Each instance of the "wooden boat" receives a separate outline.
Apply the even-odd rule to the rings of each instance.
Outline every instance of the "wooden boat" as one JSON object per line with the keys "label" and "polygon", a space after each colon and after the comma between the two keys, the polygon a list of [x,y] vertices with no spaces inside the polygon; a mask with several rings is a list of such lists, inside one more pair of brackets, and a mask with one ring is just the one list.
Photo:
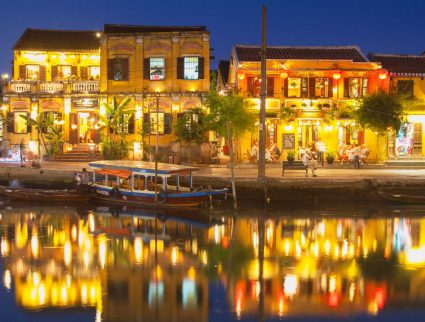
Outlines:
{"label": "wooden boat", "polygon": [[0,194],[8,198],[17,200],[36,201],[58,202],[77,201],[88,201],[92,195],[79,192],[75,190],[50,190],[40,189],[18,188],[13,188],[5,186],[0,186]]}
{"label": "wooden boat", "polygon": [[395,201],[403,203],[420,204],[425,204],[425,196],[415,195],[398,194],[394,193],[386,192],[382,191],[378,191],[378,194],[382,197],[388,200]]}
{"label": "wooden boat", "polygon": [[[193,181],[192,172],[200,170],[195,167],[161,163],[157,163],[157,183],[155,188],[155,162],[127,161],[105,161],[98,161],[90,162],[89,165],[93,173],[93,187],[96,192],[95,199],[113,204],[130,205],[152,205],[164,207],[190,207],[197,206],[208,201],[212,196],[224,195],[229,189],[205,189],[193,187]],[[180,185],[182,175],[188,177],[189,187],[184,187]]]}

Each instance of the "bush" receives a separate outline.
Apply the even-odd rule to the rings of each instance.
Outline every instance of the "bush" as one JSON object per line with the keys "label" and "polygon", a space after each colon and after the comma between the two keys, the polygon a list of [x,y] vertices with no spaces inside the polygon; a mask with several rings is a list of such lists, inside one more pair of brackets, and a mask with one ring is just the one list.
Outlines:
{"label": "bush", "polygon": [[102,155],[103,159],[108,160],[119,160],[127,158],[129,152],[129,148],[128,144],[124,139],[120,138],[115,140],[107,137],[103,139],[102,144]]}

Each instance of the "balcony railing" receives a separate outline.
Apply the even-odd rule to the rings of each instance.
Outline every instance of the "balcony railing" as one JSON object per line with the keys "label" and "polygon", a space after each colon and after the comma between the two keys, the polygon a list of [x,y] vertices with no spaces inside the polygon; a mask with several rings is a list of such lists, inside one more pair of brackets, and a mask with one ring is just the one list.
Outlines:
{"label": "balcony railing", "polygon": [[27,93],[38,94],[45,94],[76,93],[99,93],[99,81],[84,81],[62,82],[57,81],[53,82],[19,81],[11,81],[8,86],[5,86],[5,92],[10,93],[23,94]]}
{"label": "balcony railing", "polygon": [[40,83],[39,86],[38,91],[40,92],[53,94],[54,93],[59,93],[64,91],[64,84],[60,82],[42,82],[44,83]]}
{"label": "balcony railing", "polygon": [[95,93],[99,91],[99,82],[97,81],[77,81],[71,83],[72,88],[72,92],[77,93],[82,93],[86,92],[91,93]]}

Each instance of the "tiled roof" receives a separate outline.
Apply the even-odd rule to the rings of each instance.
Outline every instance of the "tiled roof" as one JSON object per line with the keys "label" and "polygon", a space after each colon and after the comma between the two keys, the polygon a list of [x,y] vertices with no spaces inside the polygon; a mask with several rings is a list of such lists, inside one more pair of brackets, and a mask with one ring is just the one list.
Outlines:
{"label": "tiled roof", "polygon": [[96,31],[82,31],[60,30],[33,29],[27,28],[23,34],[16,43],[13,48],[15,50],[38,50],[49,51],[53,50],[62,51],[89,51],[98,50],[100,46],[99,38],[96,35]]}
{"label": "tiled roof", "polygon": [[[285,59],[308,60],[351,60],[355,62],[365,62],[369,60],[363,54],[357,46],[331,46],[295,47],[267,46],[267,59]],[[235,51],[239,61],[260,61],[260,46],[253,46],[235,45]]]}
{"label": "tiled roof", "polygon": [[226,84],[228,81],[229,74],[230,62],[229,60],[220,60],[218,66],[218,74],[222,75],[221,76],[221,78],[224,84]]}
{"label": "tiled roof", "polygon": [[416,75],[422,77],[425,73],[425,56],[415,55],[402,55],[384,54],[380,54],[372,53],[368,55],[368,56],[371,61],[381,62],[383,68],[387,69],[391,74],[401,76],[405,75],[408,76],[412,76]]}
{"label": "tiled roof", "polygon": [[104,32],[109,34],[114,33],[137,33],[160,32],[180,32],[201,31],[206,32],[207,30],[205,26],[160,26],[138,25],[133,25],[111,24],[104,24]]}

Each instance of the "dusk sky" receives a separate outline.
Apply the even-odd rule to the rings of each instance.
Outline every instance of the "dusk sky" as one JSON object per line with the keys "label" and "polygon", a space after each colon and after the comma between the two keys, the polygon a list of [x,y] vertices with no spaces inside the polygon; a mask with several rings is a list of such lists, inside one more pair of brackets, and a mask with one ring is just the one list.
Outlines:
{"label": "dusk sky", "polygon": [[296,0],[271,0],[262,2],[251,0],[240,1],[224,0],[186,0],[182,1],[162,0],[157,1],[133,0],[22,0],[18,1],[2,1],[2,27],[0,31],[0,72],[10,72],[10,63],[12,59],[12,47],[26,28],[101,30],[104,23],[159,25],[205,25],[211,33],[211,44],[215,58],[211,66],[215,69],[220,59],[228,59],[232,44],[260,44],[261,26],[261,5],[266,3],[268,12],[268,45],[359,45],[365,54],[369,52],[413,54],[421,54],[425,49],[425,1],[421,0]]}

